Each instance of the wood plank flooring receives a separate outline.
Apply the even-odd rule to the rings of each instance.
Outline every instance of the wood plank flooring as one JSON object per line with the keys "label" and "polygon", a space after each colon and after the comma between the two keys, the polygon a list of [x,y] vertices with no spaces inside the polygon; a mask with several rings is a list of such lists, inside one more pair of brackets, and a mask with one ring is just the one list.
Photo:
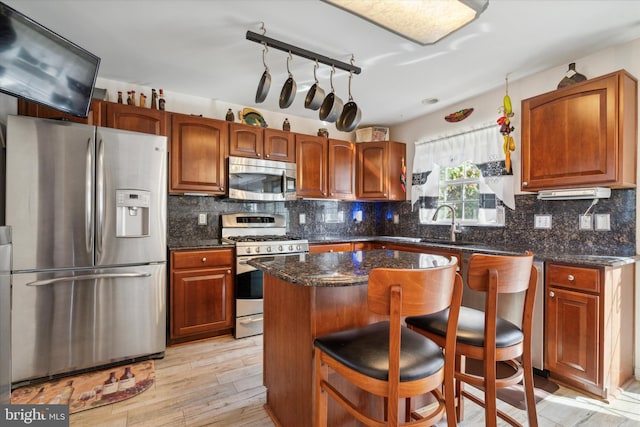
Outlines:
{"label": "wood plank flooring", "polygon": [[[263,407],[265,400],[265,389],[262,385],[262,336],[234,340],[230,335],[203,341],[168,347],[165,358],[156,361],[156,383],[152,388],[129,400],[71,415],[70,426],[98,426],[119,427],[138,426],[161,427],[189,427],[208,426],[231,427],[274,427]],[[609,404],[590,398],[562,386],[556,393],[537,404],[539,426],[558,427],[587,426],[605,426],[628,427],[640,425],[640,382],[636,381],[620,397]],[[470,402],[465,405],[465,419],[461,426],[484,426],[484,412],[477,406]],[[525,412],[501,403],[500,408],[523,422],[526,418]],[[446,425],[442,420],[438,425]]]}

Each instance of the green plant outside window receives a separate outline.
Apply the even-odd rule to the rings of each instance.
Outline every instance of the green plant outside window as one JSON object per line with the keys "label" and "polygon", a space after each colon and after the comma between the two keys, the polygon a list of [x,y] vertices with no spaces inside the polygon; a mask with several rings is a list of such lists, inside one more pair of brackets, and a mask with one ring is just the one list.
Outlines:
{"label": "green plant outside window", "polygon": [[[454,208],[456,220],[471,221],[477,221],[480,202],[480,183],[481,171],[472,163],[467,161],[458,166],[452,167],[444,167],[440,169],[438,205],[448,204]],[[451,221],[451,212],[447,209],[442,209],[438,214],[438,221]]]}

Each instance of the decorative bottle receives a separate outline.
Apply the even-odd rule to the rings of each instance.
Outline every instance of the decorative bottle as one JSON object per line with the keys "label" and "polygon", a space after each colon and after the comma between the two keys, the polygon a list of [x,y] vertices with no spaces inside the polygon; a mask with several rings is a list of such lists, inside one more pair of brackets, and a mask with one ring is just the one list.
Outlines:
{"label": "decorative bottle", "polygon": [[125,370],[124,374],[120,377],[118,390],[121,391],[128,389],[135,386],[135,376],[131,371],[130,367],[126,367]]}
{"label": "decorative bottle", "polygon": [[122,91],[118,91],[118,94],[117,103],[122,104],[123,102],[123,100]]}
{"label": "decorative bottle", "polygon": [[137,103],[136,96],[136,91],[132,90],[131,93],[131,105],[137,106],[136,105],[136,101]]}
{"label": "decorative bottle", "polygon": [[231,122],[235,121],[235,117],[233,112],[232,109],[229,108],[226,114],[225,119],[226,121],[230,121]]}
{"label": "decorative bottle", "polygon": [[282,128],[285,131],[290,131],[291,128],[290,123],[286,117],[283,123]]}
{"label": "decorative bottle", "polygon": [[579,82],[587,80],[586,76],[577,72],[575,68],[575,63],[570,63],[567,71],[564,77],[559,83],[557,87],[558,89],[572,85]]}
{"label": "decorative bottle", "polygon": [[159,89],[158,110],[165,110],[165,101],[163,89]]}
{"label": "decorative bottle", "polygon": [[109,378],[104,382],[103,389],[102,393],[103,397],[116,392],[118,391],[118,380],[115,372],[111,372]]}
{"label": "decorative bottle", "polygon": [[157,93],[155,89],[152,89],[152,96],[150,108],[153,109],[157,109]]}
{"label": "decorative bottle", "polygon": [[127,105],[131,105],[132,104],[131,97],[131,91],[127,91]]}

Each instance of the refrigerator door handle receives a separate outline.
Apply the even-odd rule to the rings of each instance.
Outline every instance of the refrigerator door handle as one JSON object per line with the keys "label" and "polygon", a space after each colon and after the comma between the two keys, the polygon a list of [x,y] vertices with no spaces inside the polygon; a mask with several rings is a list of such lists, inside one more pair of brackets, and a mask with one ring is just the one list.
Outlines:
{"label": "refrigerator door handle", "polygon": [[122,278],[138,278],[149,277],[152,275],[148,273],[104,273],[102,274],[94,274],[78,276],[69,276],[35,281],[27,283],[27,286],[40,286],[61,283],[76,281],[81,281],[101,279]]}
{"label": "refrigerator door handle", "polygon": [[94,240],[94,227],[93,204],[93,188],[94,184],[93,167],[92,138],[89,138],[87,142],[87,147],[85,171],[85,239],[85,243],[87,252],[91,252],[93,250]]}
{"label": "refrigerator door handle", "polygon": [[97,149],[96,182],[96,209],[97,213],[96,236],[96,253],[101,255],[102,251],[105,205],[105,201],[104,164],[104,147],[102,137],[99,138]]}

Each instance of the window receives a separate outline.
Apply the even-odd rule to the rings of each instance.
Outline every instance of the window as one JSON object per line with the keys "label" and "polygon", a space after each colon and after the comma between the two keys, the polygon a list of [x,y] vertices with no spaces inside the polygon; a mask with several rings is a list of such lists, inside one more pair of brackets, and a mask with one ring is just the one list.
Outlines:
{"label": "window", "polygon": [[[438,206],[445,204],[452,206],[455,212],[455,219],[462,221],[477,221],[480,202],[480,182],[481,172],[475,165],[468,161],[458,166],[452,167],[445,167],[440,169],[439,186]],[[451,211],[448,209],[441,209],[438,213],[437,221],[446,220],[451,221]]]}

